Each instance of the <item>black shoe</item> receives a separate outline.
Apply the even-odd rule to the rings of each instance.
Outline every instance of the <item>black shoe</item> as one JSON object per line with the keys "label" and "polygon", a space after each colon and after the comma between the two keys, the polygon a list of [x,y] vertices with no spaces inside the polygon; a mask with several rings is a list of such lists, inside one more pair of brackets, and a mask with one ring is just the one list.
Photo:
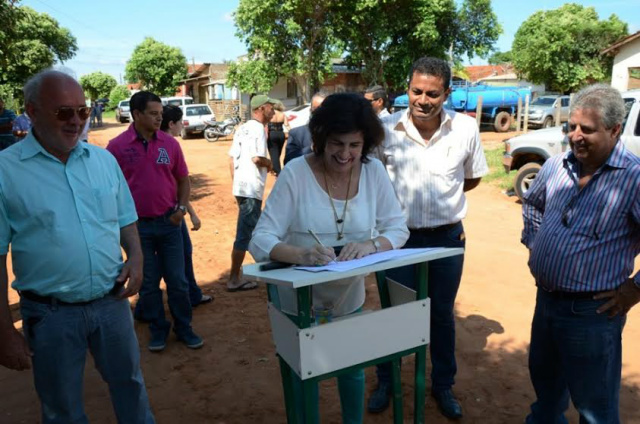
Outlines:
{"label": "black shoe", "polygon": [[369,412],[374,413],[380,413],[386,410],[389,406],[391,394],[391,386],[390,382],[385,382],[379,381],[378,386],[369,398],[367,408]]}
{"label": "black shoe", "polygon": [[439,409],[444,416],[451,419],[460,419],[462,416],[462,409],[459,403],[456,399],[451,389],[447,389],[441,391],[433,392],[431,396],[435,399]]}

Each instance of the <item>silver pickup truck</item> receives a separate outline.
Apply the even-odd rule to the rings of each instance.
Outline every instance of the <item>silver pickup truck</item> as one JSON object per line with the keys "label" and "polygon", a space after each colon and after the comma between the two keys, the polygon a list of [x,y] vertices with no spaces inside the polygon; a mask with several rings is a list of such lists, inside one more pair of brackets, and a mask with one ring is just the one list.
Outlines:
{"label": "silver pickup truck", "polygon": [[[506,172],[517,170],[514,181],[514,192],[522,200],[523,195],[529,188],[543,164],[549,157],[565,152],[569,147],[568,141],[562,126],[534,131],[505,140],[505,152],[503,156],[503,164]],[[627,112],[620,138],[631,152],[640,157],[640,90],[633,90],[622,93]]]}

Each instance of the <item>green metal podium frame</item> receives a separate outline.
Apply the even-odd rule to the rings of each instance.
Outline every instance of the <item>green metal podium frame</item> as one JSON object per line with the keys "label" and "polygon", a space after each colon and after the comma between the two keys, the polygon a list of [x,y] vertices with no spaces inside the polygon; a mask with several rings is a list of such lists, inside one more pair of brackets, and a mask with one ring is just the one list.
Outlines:
{"label": "green metal podium frame", "polygon": [[[413,311],[420,310],[420,317],[426,317],[427,337],[422,336],[412,348],[402,348],[390,354],[355,363],[345,367],[316,375],[311,370],[303,372],[301,367],[294,368],[291,364],[304,357],[304,346],[297,352],[298,356],[287,354],[285,349],[280,347],[278,341],[283,339],[277,333],[281,328],[274,320],[275,308],[271,294],[271,290],[267,290],[269,298],[269,308],[273,334],[280,366],[288,424],[298,423],[294,398],[293,378],[299,378],[302,389],[304,423],[313,423],[314,399],[312,395],[312,387],[320,381],[360,369],[387,362],[392,362],[392,388],[393,422],[397,424],[403,424],[403,399],[401,385],[400,363],[403,356],[415,354],[414,397],[414,423],[425,423],[426,367],[426,350],[429,342],[428,329],[430,301],[427,297],[428,289],[427,273],[429,261],[464,253],[463,249],[451,248],[429,249],[429,253],[412,255],[399,260],[390,260],[347,272],[332,272],[312,273],[291,269],[267,271],[259,271],[259,264],[248,265],[243,268],[244,275],[269,285],[276,285],[295,288],[298,308],[297,316],[293,317],[277,312],[282,317],[279,322],[287,321],[290,328],[289,334],[295,329],[298,340],[314,336],[310,333],[315,329],[334,324],[330,323],[312,328],[312,285],[353,276],[375,272],[381,306],[380,310],[367,313],[359,322],[364,322],[367,318],[386,310],[390,314],[392,306],[389,284],[384,270],[407,265],[416,265],[417,280],[415,298],[412,303]],[[345,316],[344,322],[352,318]]]}

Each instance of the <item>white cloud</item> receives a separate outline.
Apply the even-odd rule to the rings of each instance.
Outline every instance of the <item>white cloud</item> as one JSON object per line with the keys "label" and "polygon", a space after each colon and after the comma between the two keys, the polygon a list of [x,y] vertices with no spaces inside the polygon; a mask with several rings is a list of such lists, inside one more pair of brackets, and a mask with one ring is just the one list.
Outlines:
{"label": "white cloud", "polygon": [[233,22],[233,12],[228,12],[223,16],[223,20],[226,22]]}

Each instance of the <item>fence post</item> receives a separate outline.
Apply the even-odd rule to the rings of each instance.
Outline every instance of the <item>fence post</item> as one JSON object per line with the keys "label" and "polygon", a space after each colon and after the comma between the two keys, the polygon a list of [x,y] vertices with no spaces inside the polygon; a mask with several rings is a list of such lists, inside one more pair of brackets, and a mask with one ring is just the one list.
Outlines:
{"label": "fence post", "polygon": [[523,132],[526,133],[528,132],[528,125],[529,107],[530,99],[529,95],[526,95],[525,100],[524,113]]}
{"label": "fence post", "polygon": [[521,128],[522,110],[522,98],[520,97],[518,97],[517,109],[517,113],[516,117],[517,117],[516,127],[516,131],[519,132]]}
{"label": "fence post", "polygon": [[483,100],[482,96],[478,96],[476,111],[476,119],[478,128],[480,128],[481,124],[482,110],[482,104]]}

